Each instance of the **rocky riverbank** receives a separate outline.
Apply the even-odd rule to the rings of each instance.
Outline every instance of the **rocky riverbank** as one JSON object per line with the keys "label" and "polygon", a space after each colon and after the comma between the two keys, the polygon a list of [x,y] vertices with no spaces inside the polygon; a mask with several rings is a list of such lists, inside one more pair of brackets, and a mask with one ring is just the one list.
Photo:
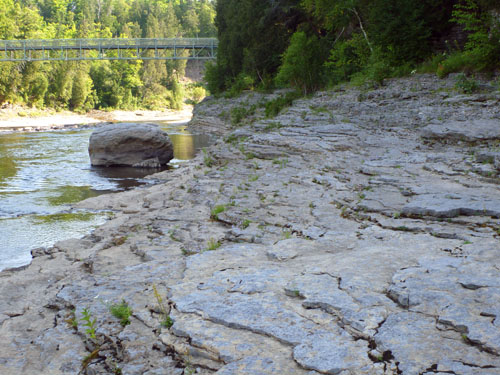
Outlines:
{"label": "rocky riverbank", "polygon": [[[0,273],[0,373],[5,374],[257,374],[426,374],[494,375],[500,372],[500,257],[500,149],[500,94],[494,86],[485,83],[480,94],[463,95],[455,91],[453,78],[441,82],[428,75],[390,81],[383,87],[369,91],[350,88],[316,94],[313,98],[298,100],[274,119],[263,118],[264,103],[277,95],[246,94],[237,99],[207,100],[197,107],[191,126],[218,132],[220,140],[189,164],[153,176],[165,182],[151,187],[89,199],[77,208],[113,210],[116,216],[85,239],[63,241],[48,249],[37,249],[30,267]],[[118,306],[132,314],[124,320],[110,314]],[[236,118],[243,108],[248,118]]]}
{"label": "rocky riverbank", "polygon": [[68,111],[55,112],[51,110],[39,110],[11,105],[4,108],[0,108],[0,133],[3,131],[37,131],[76,128],[84,126],[91,126],[99,123],[108,122],[149,121],[173,121],[186,122],[190,120],[192,116],[192,106],[187,105],[181,110],[174,110],[156,111],[148,110],[126,111],[121,110],[105,111],[95,110],[85,114],[80,114]]}

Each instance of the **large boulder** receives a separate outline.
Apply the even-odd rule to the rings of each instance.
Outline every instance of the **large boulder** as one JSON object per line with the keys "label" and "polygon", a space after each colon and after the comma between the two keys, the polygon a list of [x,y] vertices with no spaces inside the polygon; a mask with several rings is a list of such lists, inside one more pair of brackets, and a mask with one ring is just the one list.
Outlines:
{"label": "large boulder", "polygon": [[118,123],[97,128],[90,136],[89,147],[89,155],[92,166],[127,166],[151,168],[159,167],[168,163],[173,157],[173,145],[166,132],[162,130],[155,124],[145,123],[141,124],[135,123]]}

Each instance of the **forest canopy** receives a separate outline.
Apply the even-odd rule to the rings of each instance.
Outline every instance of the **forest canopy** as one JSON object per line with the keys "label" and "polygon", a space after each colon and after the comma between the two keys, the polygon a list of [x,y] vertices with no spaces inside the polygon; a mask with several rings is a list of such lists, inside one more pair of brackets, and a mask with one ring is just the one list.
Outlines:
{"label": "forest canopy", "polygon": [[[67,108],[75,110],[89,110],[95,108],[114,108],[131,109],[142,107],[151,109],[163,107],[178,108],[181,104],[181,89],[177,81],[184,76],[186,60],[118,61],[107,61],[0,62],[0,103],[21,103],[40,107]],[[113,38],[215,37],[215,3],[209,0],[0,0],[0,39]]]}
{"label": "forest canopy", "polygon": [[496,0],[276,0],[272,1],[250,0],[218,0],[216,22],[220,42],[217,62],[208,67],[206,77],[209,89],[216,94],[227,89],[234,92],[255,86],[265,88],[279,86],[291,86],[305,93],[346,81],[381,83],[384,78],[406,75],[416,71],[437,73],[441,77],[453,72],[472,73],[482,71],[493,71],[500,68],[500,3]]}

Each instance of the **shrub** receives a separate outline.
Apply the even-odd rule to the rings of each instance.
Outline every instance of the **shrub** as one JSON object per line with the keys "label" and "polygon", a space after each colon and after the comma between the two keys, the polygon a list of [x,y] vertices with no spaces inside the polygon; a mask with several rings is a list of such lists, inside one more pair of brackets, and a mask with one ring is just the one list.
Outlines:
{"label": "shrub", "polygon": [[217,64],[209,62],[205,66],[204,80],[207,84],[207,87],[210,93],[216,95],[221,93],[225,88],[225,74],[222,68]]}
{"label": "shrub", "polygon": [[356,33],[349,39],[345,41],[341,41],[337,42],[331,51],[328,60],[325,64],[331,85],[335,85],[343,81],[349,80],[352,75],[361,71],[368,62],[370,54],[369,47],[364,37],[360,33]]}
{"label": "shrub", "polygon": [[233,84],[228,84],[226,85],[231,87],[230,88],[227,94],[228,97],[234,97],[240,94],[243,90],[253,89],[254,84],[255,82],[253,78],[248,75],[244,73],[240,73],[232,83]]}
{"label": "shrub", "polygon": [[192,100],[196,103],[198,103],[205,98],[206,94],[206,90],[202,87],[200,86],[196,86],[198,87],[194,87],[191,94],[192,98]]}
{"label": "shrub", "polygon": [[457,76],[455,87],[456,89],[463,93],[468,94],[475,92],[479,89],[479,85],[477,81],[472,77],[471,78],[467,77],[464,73],[462,73]]}
{"label": "shrub", "polygon": [[462,25],[466,31],[470,32],[466,46],[466,51],[473,64],[475,70],[482,70],[495,68],[500,66],[500,22],[493,12],[488,11],[488,7],[480,6],[478,0],[463,0],[454,6],[453,16],[452,21]]}
{"label": "shrub", "polygon": [[326,60],[322,45],[319,39],[314,36],[309,36],[304,32],[300,31],[293,34],[288,47],[283,56],[283,61],[280,67],[276,78],[276,82],[281,85],[289,85],[301,91],[305,94],[312,92],[320,88],[324,83],[324,61]]}
{"label": "shrub", "polygon": [[469,72],[475,70],[475,64],[473,56],[469,52],[465,51],[466,52],[456,52],[447,57],[445,60],[438,64],[436,72],[439,78],[444,78],[450,73],[462,71]]}

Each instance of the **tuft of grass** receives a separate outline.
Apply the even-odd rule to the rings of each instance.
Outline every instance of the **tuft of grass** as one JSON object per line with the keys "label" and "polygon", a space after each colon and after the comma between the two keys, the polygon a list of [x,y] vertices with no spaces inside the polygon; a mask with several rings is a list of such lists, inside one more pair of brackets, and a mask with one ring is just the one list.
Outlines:
{"label": "tuft of grass", "polygon": [[215,165],[215,161],[211,156],[205,148],[202,149],[203,155],[203,161],[206,167],[207,166],[209,168]]}
{"label": "tuft of grass", "polygon": [[65,322],[72,328],[77,329],[78,325],[78,320],[76,317],[76,310],[74,309],[72,309],[66,316]]}
{"label": "tuft of grass", "polygon": [[218,215],[226,210],[226,205],[216,205],[216,206],[212,208],[211,212],[210,217],[212,220],[219,220],[219,219]]}
{"label": "tuft of grass", "polygon": [[245,119],[255,114],[257,106],[256,105],[252,105],[252,106],[248,108],[244,106],[236,107],[231,108],[230,113],[230,118],[231,124],[233,127],[242,125]]}
{"label": "tuft of grass", "polygon": [[288,159],[286,158],[281,159],[275,158],[272,163],[275,165],[279,165],[280,167],[280,169],[282,169],[286,167],[288,163]]}
{"label": "tuft of grass", "polygon": [[163,327],[167,328],[167,329],[172,327],[174,323],[172,319],[169,315],[166,315],[162,321],[161,324]]}
{"label": "tuft of grass", "polygon": [[283,230],[282,235],[283,239],[290,239],[292,236],[292,232],[287,230]]}
{"label": "tuft of grass", "polygon": [[125,300],[122,300],[122,302],[118,304],[112,304],[109,308],[110,313],[115,317],[120,320],[120,324],[124,327],[129,324],[130,324],[130,317],[132,313],[132,309],[130,308]]}
{"label": "tuft of grass", "polygon": [[279,96],[278,98],[271,100],[266,103],[265,110],[265,114],[267,118],[275,117],[284,109],[291,106],[293,103],[293,101],[303,96],[299,91],[292,91],[294,92],[289,92],[283,96]]}
{"label": "tuft of grass", "polygon": [[251,220],[247,219],[245,219],[242,223],[240,227],[243,229],[244,229],[248,228],[251,223]]}
{"label": "tuft of grass", "polygon": [[222,244],[221,242],[212,238],[210,239],[209,239],[207,243],[207,247],[206,250],[209,251],[213,251],[219,248]]}
{"label": "tuft of grass", "polygon": [[282,125],[281,123],[276,121],[271,121],[273,122],[270,122],[265,126],[263,130],[267,132],[268,132],[279,129],[283,127],[283,123]]}

